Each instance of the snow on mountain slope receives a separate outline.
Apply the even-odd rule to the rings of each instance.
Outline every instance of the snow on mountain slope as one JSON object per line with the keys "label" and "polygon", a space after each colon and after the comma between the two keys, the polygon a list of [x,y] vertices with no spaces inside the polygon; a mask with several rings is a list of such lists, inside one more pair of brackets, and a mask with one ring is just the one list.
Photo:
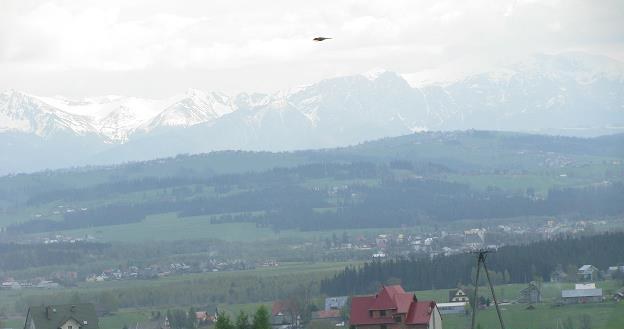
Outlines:
{"label": "snow on mountain slope", "polygon": [[[603,134],[613,132],[613,127],[624,127],[624,64],[609,58],[578,53],[567,53],[556,55],[541,55],[488,72],[471,75],[456,81],[413,88],[397,73],[379,70],[365,74],[334,78],[272,94],[242,93],[236,95],[190,90],[184,94],[160,100],[118,96],[106,96],[75,100],[58,97],[39,97],[14,91],[0,93],[0,134],[16,133],[28,134],[52,142],[56,133],[62,133],[78,140],[89,138],[90,148],[97,142],[106,150],[106,157],[94,158],[107,162],[148,159],[152,157],[226,149],[283,150],[341,146],[384,137],[395,136],[423,130],[445,130],[474,129],[581,133],[585,131]],[[26,140],[12,136],[5,139],[0,135],[0,144],[6,140]]]}
{"label": "snow on mountain slope", "polygon": [[126,142],[136,129],[145,124],[154,118],[165,108],[176,101],[178,98],[171,98],[160,100],[137,98],[111,95],[107,96],[74,100],[58,97],[38,97],[43,101],[69,113],[88,117],[95,129],[94,133],[98,134],[108,142],[113,143],[121,143]]}
{"label": "snow on mountain slope", "polygon": [[193,89],[187,91],[186,95],[169,106],[148,122],[141,125],[140,129],[144,131],[150,131],[160,127],[188,127],[198,124],[212,121],[234,111],[234,107],[230,97],[221,93],[206,93]]}
{"label": "snow on mountain slope", "polygon": [[38,136],[45,137],[56,132],[72,132],[78,135],[84,135],[95,130],[88,117],[69,113],[61,110],[46,103],[34,96],[21,92],[9,90],[0,94],[0,132],[22,132],[34,134]]}

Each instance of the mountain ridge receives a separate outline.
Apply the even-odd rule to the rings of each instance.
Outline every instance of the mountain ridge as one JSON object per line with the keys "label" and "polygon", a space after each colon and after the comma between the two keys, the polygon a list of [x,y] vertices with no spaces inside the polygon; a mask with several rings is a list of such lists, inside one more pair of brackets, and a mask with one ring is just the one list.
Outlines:
{"label": "mountain ridge", "polygon": [[[423,131],[473,129],[565,134],[572,135],[598,135],[624,131],[624,63],[599,56],[575,53],[566,54],[534,56],[528,61],[494,71],[475,74],[450,84],[413,87],[397,73],[386,71],[321,80],[317,83],[272,94],[244,93],[233,95],[189,89],[185,94],[159,100],[120,96],[108,96],[76,100],[35,96],[23,92],[7,91],[0,94],[0,150],[13,165],[0,167],[0,173],[48,168],[32,164],[48,159],[27,155],[28,151],[67,156],[68,152],[83,154],[77,158],[77,165],[122,162],[170,156],[182,153],[197,153],[230,149],[281,151],[333,147],[356,144],[365,141]],[[58,140],[70,141],[72,146],[84,144],[85,149],[72,149]],[[8,145],[18,140],[22,141],[20,145]],[[29,135],[33,137],[23,138],[17,135]],[[9,158],[16,152],[17,159]]]}

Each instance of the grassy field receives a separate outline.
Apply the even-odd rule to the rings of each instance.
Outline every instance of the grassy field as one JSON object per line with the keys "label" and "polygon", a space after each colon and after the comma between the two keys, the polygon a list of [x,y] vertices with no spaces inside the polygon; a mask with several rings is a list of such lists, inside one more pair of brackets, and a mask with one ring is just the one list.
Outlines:
{"label": "grassy field", "polygon": [[[227,241],[252,241],[275,240],[283,238],[304,239],[322,239],[326,237],[330,237],[334,234],[341,235],[345,230],[312,231],[284,230],[278,232],[268,228],[258,227],[253,223],[234,223],[214,224],[210,223],[211,216],[180,217],[173,213],[167,213],[147,217],[144,221],[130,224],[105,226],[55,232],[74,237],[94,236],[98,241],[115,242],[172,241],[206,239],[217,239]],[[368,235],[379,231],[379,229],[348,229],[350,235]],[[48,233],[26,235],[27,238],[50,236]],[[397,232],[403,230],[398,228],[387,228],[385,232]]]}
{"label": "grassy field", "polygon": [[[563,328],[563,322],[570,318],[574,324],[574,328],[580,328],[580,317],[586,314],[591,318],[591,329],[617,329],[624,328],[624,303],[617,304],[610,301],[594,304],[555,306],[554,301],[559,297],[562,289],[574,289],[574,283],[543,283],[542,288],[543,303],[537,304],[534,310],[527,310],[527,304],[512,304],[502,306],[502,316],[508,329],[536,329]],[[481,324],[482,329],[499,328],[498,319],[494,305],[484,310],[479,310],[476,323]],[[499,299],[513,301],[527,285],[524,284],[509,284],[496,286],[494,291]],[[470,328],[470,316],[454,314],[443,315],[443,324],[445,329],[463,329]],[[414,292],[420,299],[433,299],[439,301],[445,301],[448,297],[448,290],[430,290]],[[602,288],[605,295],[610,294],[620,287],[616,281],[597,282],[597,287]],[[489,296],[489,289],[480,286],[480,295]]]}
{"label": "grassy field", "polygon": [[[564,321],[572,321],[575,328],[580,328],[581,316],[585,315],[589,316],[592,329],[619,329],[624,328],[624,303],[616,303],[609,301],[602,303],[578,305],[554,306],[553,302],[560,294],[561,289],[573,288],[573,284],[553,284],[547,283],[542,286],[544,302],[536,305],[534,310],[528,310],[526,304],[512,304],[502,306],[503,318],[508,329],[536,329],[563,328]],[[124,310],[114,315],[101,318],[101,329],[113,329],[122,328],[124,323],[130,325],[142,319],[146,320],[150,313],[143,310]],[[478,311],[477,322],[484,329],[499,328],[498,318],[494,306]],[[443,324],[445,329],[466,329],[470,327],[471,317],[466,315],[451,314],[443,316]],[[241,311],[252,314],[261,304],[270,308],[271,302],[265,303],[233,304],[219,304],[219,309],[233,315]],[[509,284],[495,287],[497,295],[503,299],[514,299],[526,285],[522,284]],[[429,299],[444,301],[448,296],[448,289],[414,291],[420,300]],[[605,292],[613,291],[618,287],[615,281],[598,282],[598,284]],[[485,296],[486,290],[482,287]]]}
{"label": "grassy field", "polygon": [[[534,310],[528,310],[526,305],[520,304],[508,305],[502,306],[502,316],[507,329],[534,329],[563,328],[564,322],[572,320],[574,328],[581,328],[581,317],[585,315],[590,316],[591,329],[619,329],[624,328],[624,303],[616,304],[612,302],[606,302],[597,304],[571,305],[556,307],[552,306],[552,304],[544,303],[537,305]],[[500,328],[497,315],[493,306],[477,313],[477,324],[481,325],[481,329]],[[453,314],[443,316],[443,325],[445,329],[463,329],[470,328],[470,324],[471,320],[470,316],[464,315]]]}
{"label": "grassy field", "polygon": [[[563,328],[564,321],[572,321],[575,328],[580,328],[582,316],[589,316],[592,329],[619,329],[624,328],[624,303],[615,303],[611,301],[593,304],[556,306],[553,302],[559,296],[562,289],[572,288],[574,284],[564,284],[544,283],[542,289],[544,302],[536,305],[534,310],[528,310],[526,304],[511,304],[502,306],[503,318],[508,329],[536,329]],[[138,323],[149,320],[152,311],[166,311],[167,307],[147,309],[123,309],[112,315],[100,317],[100,329],[121,329],[125,324],[131,328]],[[261,276],[268,276],[280,273],[285,275],[315,270],[332,272],[345,264],[291,264],[278,269],[266,269],[256,270],[255,274]],[[231,304],[219,304],[219,309],[231,315],[237,314],[241,311],[252,314],[260,305],[271,306],[271,301],[257,303]],[[500,327],[494,306],[478,311],[477,322],[484,329]],[[467,329],[470,325],[470,316],[464,315],[452,314],[443,316],[443,324],[445,329]],[[522,284],[508,284],[495,287],[497,295],[500,299],[513,300],[526,285]],[[448,296],[448,289],[438,289],[414,292],[420,300],[431,299],[444,302]],[[76,289],[110,289],[122,283],[111,282],[99,284],[85,284]],[[616,281],[604,281],[597,284],[607,295],[620,287]],[[164,284],[168,281],[184,280],[190,282],[202,276],[202,275],[172,278],[142,283],[146,284]],[[23,324],[23,319],[18,317],[2,321],[5,328],[20,328]],[[231,275],[245,275],[241,273],[217,273],[211,274],[215,280]],[[182,308],[187,309],[188,305],[172,305],[168,308]],[[317,298],[315,302],[321,306],[322,298]],[[482,286],[480,290],[487,297],[486,289]]]}
{"label": "grassy field", "polygon": [[[321,263],[283,263],[279,267],[261,268],[246,271],[218,272],[172,276],[151,280],[134,280],[81,283],[76,287],[59,289],[41,290],[36,289],[0,290],[0,314],[4,313],[20,317],[26,310],[28,305],[37,305],[54,300],[58,303],[67,302],[77,294],[82,300],[92,301],[97,300],[102,292],[112,292],[130,300],[146,293],[162,294],[164,290],[174,295],[173,299],[168,299],[166,304],[162,302],[156,307],[166,307],[170,308],[187,307],[194,303],[203,304],[209,303],[208,297],[220,295],[228,295],[228,290],[233,289],[233,293],[237,295],[246,296],[249,289],[263,289],[261,294],[256,294],[254,299],[261,301],[272,294],[276,296],[282,296],[298,286],[315,283],[343,269],[349,263],[333,262]],[[192,299],[185,293],[199,291],[206,299]],[[150,304],[142,304],[138,305],[130,303],[132,307]],[[242,297],[237,300],[252,300]],[[264,288],[255,287],[260,283]]]}

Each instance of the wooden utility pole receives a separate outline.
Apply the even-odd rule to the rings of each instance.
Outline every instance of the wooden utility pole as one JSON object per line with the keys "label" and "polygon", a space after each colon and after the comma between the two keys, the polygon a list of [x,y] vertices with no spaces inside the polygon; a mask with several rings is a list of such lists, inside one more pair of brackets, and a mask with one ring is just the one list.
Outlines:
{"label": "wooden utility pole", "polygon": [[473,309],[471,325],[471,329],[475,329],[476,313],[477,313],[479,300],[478,299],[478,294],[479,280],[481,264],[482,264],[485,272],[486,276],[495,305],[501,329],[505,329],[505,326],[492,283],[487,268],[485,260],[486,260],[487,254],[491,253],[492,251],[481,249],[473,253],[477,254],[477,266],[475,282],[475,291],[473,303]]}

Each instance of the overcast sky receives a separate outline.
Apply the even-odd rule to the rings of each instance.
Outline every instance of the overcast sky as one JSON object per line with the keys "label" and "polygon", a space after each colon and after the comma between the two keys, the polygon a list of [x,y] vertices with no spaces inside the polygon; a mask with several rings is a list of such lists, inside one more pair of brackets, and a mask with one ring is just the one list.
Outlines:
{"label": "overcast sky", "polygon": [[[50,1],[24,0],[0,0],[0,89],[18,89],[41,95],[63,95],[75,97],[110,94],[156,97],[170,96],[191,87],[205,90],[270,92],[312,82],[329,77],[365,72],[372,69],[384,68],[401,73],[413,83],[451,77],[478,70],[536,53],[554,53],[566,51],[584,51],[624,60],[624,0],[589,1],[567,0],[556,1],[498,0],[487,1],[407,0],[364,1],[226,0],[171,1],[155,0],[72,0]],[[311,42],[314,36],[327,36],[336,38],[321,43]]]}

